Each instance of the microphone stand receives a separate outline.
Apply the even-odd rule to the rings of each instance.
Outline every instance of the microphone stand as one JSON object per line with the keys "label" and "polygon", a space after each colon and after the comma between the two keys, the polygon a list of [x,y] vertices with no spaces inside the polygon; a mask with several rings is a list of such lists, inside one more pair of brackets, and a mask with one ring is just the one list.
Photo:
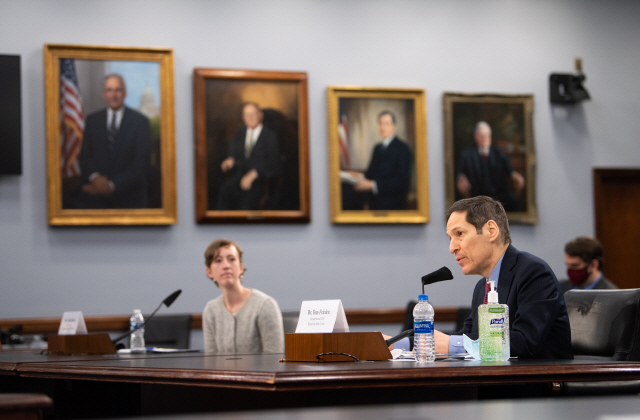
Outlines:
{"label": "microphone stand", "polygon": [[[445,266],[436,271],[426,275],[421,278],[422,286],[422,292],[424,295],[424,285],[430,284],[441,281],[454,279],[450,270]],[[414,328],[406,330],[395,336],[385,341],[386,345],[389,346],[397,342],[406,337],[408,337],[414,334]]]}
{"label": "microphone stand", "polygon": [[182,291],[183,290],[179,289],[163,300],[160,304],[152,313],[142,324],[122,335],[113,340],[112,342],[118,350],[124,348],[124,344],[121,343],[116,345],[116,343],[129,336],[134,332],[139,329],[145,327],[147,323],[151,320],[156,313],[162,306],[163,304],[168,307],[175,301]]}

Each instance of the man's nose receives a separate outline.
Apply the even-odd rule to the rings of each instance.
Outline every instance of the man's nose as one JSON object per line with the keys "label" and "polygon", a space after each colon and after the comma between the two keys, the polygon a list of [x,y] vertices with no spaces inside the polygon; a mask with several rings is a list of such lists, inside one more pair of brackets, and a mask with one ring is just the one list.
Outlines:
{"label": "man's nose", "polygon": [[457,243],[453,240],[450,241],[449,252],[453,254],[458,248],[458,247]]}

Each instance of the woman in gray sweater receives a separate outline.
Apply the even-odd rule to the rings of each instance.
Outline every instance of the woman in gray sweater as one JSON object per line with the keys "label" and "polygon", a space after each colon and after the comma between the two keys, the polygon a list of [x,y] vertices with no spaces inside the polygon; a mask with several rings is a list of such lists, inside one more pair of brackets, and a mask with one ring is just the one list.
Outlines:
{"label": "woman in gray sweater", "polygon": [[245,271],[242,259],[243,252],[234,241],[223,239],[218,239],[210,244],[205,253],[206,275],[220,288],[222,295],[208,302],[203,312],[203,328],[205,349],[207,353],[235,354],[284,353],[284,331],[281,311],[275,299],[256,289],[250,289],[243,286],[241,280]]}

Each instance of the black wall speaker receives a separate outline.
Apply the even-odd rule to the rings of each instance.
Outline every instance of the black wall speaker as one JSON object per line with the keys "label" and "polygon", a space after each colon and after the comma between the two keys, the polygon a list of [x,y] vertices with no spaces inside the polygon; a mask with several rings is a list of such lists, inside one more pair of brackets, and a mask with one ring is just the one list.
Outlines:
{"label": "black wall speaker", "polygon": [[589,94],[583,85],[583,83],[587,77],[583,74],[577,74],[579,75],[554,73],[549,76],[550,102],[556,104],[574,104],[591,98]]}

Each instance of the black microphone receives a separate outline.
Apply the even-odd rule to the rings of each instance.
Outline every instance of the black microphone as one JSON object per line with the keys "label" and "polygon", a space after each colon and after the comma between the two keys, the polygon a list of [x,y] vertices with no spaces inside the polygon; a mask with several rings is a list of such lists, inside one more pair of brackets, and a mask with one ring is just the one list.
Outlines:
{"label": "black microphone", "polygon": [[[113,340],[112,342],[114,345],[123,339],[127,337],[135,331],[139,329],[144,327],[153,317],[157,311],[161,308],[163,304],[168,307],[175,301],[182,291],[183,290],[179,289],[174,292],[162,301],[160,304],[152,313],[142,324]],[[124,348],[124,345],[120,344],[120,348]]]}
{"label": "black microphone", "polygon": [[445,280],[450,280],[454,278],[450,270],[445,266],[433,272],[422,277],[422,293],[425,294],[424,289],[425,285]]}
{"label": "black microphone", "polygon": [[[171,307],[170,306],[177,298],[180,295],[182,291],[183,290],[179,289],[174,292],[166,298],[164,299],[162,303],[167,307]],[[156,308],[156,312],[159,308],[159,306],[157,310]]]}

